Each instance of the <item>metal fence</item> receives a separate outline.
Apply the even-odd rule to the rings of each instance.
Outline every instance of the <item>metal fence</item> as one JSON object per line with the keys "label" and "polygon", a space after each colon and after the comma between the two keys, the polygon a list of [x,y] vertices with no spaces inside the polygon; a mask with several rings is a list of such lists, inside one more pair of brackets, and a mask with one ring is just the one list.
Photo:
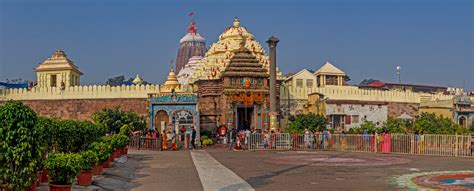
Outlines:
{"label": "metal fence", "polygon": [[[131,137],[130,145],[127,147],[135,149],[159,150],[163,150],[162,145],[162,139],[160,138],[139,137],[138,137]],[[175,142],[176,146],[176,150],[183,149],[190,146],[190,142],[189,139],[183,137],[183,139],[177,139]],[[172,149],[172,144],[171,140],[167,140],[166,143],[166,150],[168,150]]]}
{"label": "metal fence", "polygon": [[424,135],[402,134],[372,135],[336,134],[329,135],[319,134],[291,134],[285,133],[263,134],[255,133],[250,135],[249,140],[246,146],[248,150],[323,150],[344,151],[363,152],[386,153],[411,154],[416,155],[450,156],[473,157],[473,138],[468,135],[442,135],[428,134]]}

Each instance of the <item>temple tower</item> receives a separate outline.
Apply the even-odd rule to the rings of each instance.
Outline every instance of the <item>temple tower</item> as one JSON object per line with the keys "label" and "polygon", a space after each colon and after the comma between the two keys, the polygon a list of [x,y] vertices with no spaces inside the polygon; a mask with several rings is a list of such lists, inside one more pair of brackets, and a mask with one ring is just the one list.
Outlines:
{"label": "temple tower", "polygon": [[67,58],[67,56],[64,51],[60,50],[56,50],[51,57],[48,58],[39,65],[39,66],[34,69],[37,75],[37,82],[39,87],[61,87],[61,88],[73,86],[80,86],[80,76],[84,74],[79,71],[78,67],[74,65],[74,62]]}
{"label": "temple tower", "polygon": [[178,74],[180,70],[184,68],[186,64],[192,56],[197,56],[204,57],[206,50],[205,38],[202,37],[197,31],[196,25],[194,21],[193,20],[188,28],[188,32],[185,36],[180,39],[180,48],[179,48],[176,60],[176,73]]}

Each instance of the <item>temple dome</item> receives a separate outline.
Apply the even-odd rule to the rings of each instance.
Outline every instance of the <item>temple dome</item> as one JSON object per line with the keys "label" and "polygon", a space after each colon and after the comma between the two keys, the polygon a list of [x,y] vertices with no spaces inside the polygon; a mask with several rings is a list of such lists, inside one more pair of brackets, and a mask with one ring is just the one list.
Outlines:
{"label": "temple dome", "polygon": [[[240,22],[237,18],[233,20],[232,26],[228,27],[219,37],[218,41],[212,44],[206,53],[205,57],[201,60],[189,80],[189,84],[192,84],[199,80],[211,80],[220,79],[222,73],[230,63],[231,60],[241,47],[242,44],[248,52],[246,53],[253,55],[262,68],[266,69],[267,74],[269,71],[269,57],[267,56],[263,47],[245,27],[241,26]],[[282,73],[277,70],[277,79],[282,79]]]}
{"label": "temple dome", "polygon": [[180,40],[180,47],[177,54],[176,60],[176,64],[175,69],[176,69],[176,73],[179,74],[180,70],[184,68],[192,56],[204,56],[207,50],[206,48],[205,39],[198,33],[197,32],[196,24],[193,20],[189,25],[187,34]]}
{"label": "temple dome", "polygon": [[232,26],[227,28],[224,33],[221,34],[219,38],[219,40],[221,40],[227,38],[246,39],[254,39],[254,37],[246,28],[241,26],[239,21],[238,18],[235,18]]}
{"label": "temple dome", "polygon": [[132,82],[133,84],[140,85],[144,83],[140,76],[139,77],[138,73]]}
{"label": "temple dome", "polygon": [[188,33],[183,37],[180,39],[180,43],[189,42],[200,42],[204,43],[205,42],[205,38],[203,38],[200,34],[196,32],[197,33]]}
{"label": "temple dome", "polygon": [[188,28],[188,32],[185,36],[180,39],[180,43],[189,42],[198,42],[205,43],[205,38],[204,38],[197,32],[197,28],[195,23],[193,20]]}
{"label": "temple dome", "polygon": [[180,70],[177,76],[177,78],[180,84],[187,85],[189,79],[199,65],[199,61],[203,59],[202,58],[201,56],[195,56],[191,57],[185,67]]}
{"label": "temple dome", "polygon": [[173,86],[175,87],[180,85],[179,81],[178,81],[173,68],[171,68],[168,76],[167,79],[164,84],[166,86]]}

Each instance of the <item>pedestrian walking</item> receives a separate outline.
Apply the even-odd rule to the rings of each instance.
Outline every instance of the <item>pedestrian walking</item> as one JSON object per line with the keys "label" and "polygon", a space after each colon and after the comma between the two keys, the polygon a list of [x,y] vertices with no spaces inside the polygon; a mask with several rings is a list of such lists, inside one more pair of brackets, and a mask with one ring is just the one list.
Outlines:
{"label": "pedestrian walking", "polygon": [[196,135],[196,131],[195,127],[192,127],[191,136],[191,141],[192,149],[196,149],[195,142]]}

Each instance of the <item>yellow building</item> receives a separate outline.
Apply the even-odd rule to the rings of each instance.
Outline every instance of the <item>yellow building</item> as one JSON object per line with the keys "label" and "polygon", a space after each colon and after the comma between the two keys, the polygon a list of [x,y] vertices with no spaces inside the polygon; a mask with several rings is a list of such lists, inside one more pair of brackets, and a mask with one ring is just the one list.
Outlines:
{"label": "yellow building", "polygon": [[316,75],[317,81],[317,86],[319,87],[323,87],[327,85],[330,85],[341,86],[345,85],[345,77],[347,75],[343,71],[336,67],[328,61],[325,64],[314,73]]}
{"label": "yellow building", "polygon": [[63,88],[73,86],[80,86],[80,77],[83,73],[79,71],[78,67],[74,65],[73,61],[67,58],[67,56],[64,51],[60,50],[56,50],[53,55],[42,62],[38,67],[34,69],[36,71],[37,79],[37,86],[42,87],[59,87]]}
{"label": "yellow building", "polygon": [[304,105],[304,114],[312,113],[321,115],[325,116],[326,114],[326,105],[325,103],[326,99],[325,99],[323,94],[317,93],[312,93],[308,95],[308,99],[307,104]]}
{"label": "yellow building", "polygon": [[446,117],[452,120],[453,118],[453,102],[452,98],[451,99],[446,100],[425,101],[421,102],[419,108],[419,113],[434,113],[438,116]]}

